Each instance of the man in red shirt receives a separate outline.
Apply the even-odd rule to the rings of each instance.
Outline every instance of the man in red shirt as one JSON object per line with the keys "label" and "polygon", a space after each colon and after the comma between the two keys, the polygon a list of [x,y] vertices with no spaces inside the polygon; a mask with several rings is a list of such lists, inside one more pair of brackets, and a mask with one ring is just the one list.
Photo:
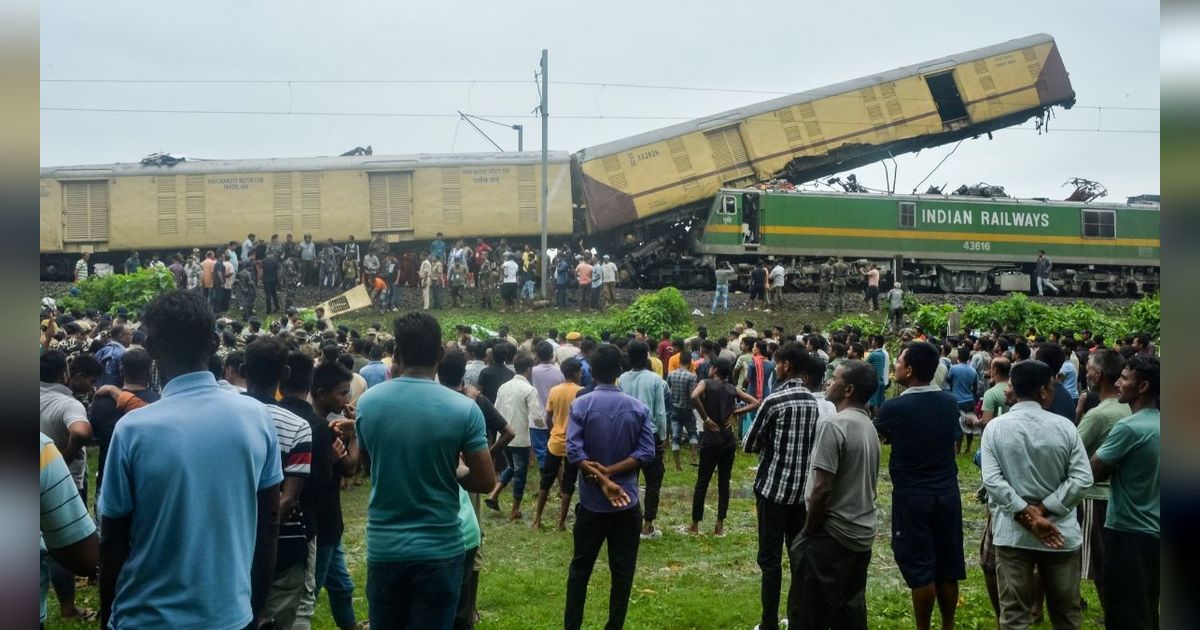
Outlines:
{"label": "man in red shirt", "polygon": [[660,341],[657,345],[656,352],[662,364],[664,372],[661,376],[666,377],[668,373],[667,366],[671,357],[675,353],[671,341],[670,331],[662,331]]}

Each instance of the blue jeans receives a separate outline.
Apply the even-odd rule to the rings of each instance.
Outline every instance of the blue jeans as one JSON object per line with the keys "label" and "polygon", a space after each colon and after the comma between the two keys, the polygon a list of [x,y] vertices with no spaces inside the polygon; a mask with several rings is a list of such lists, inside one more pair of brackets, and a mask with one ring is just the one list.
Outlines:
{"label": "blue jeans", "polygon": [[373,628],[389,629],[410,628],[424,630],[448,630],[452,627],[460,593],[463,569],[463,555],[458,555],[445,559],[403,562],[377,562],[368,560],[366,593],[368,601],[370,623]]}
{"label": "blue jeans", "polygon": [[505,447],[505,452],[508,465],[501,474],[499,480],[501,484],[513,483],[513,499],[523,498],[526,481],[528,461],[530,447]]}
{"label": "blue jeans", "polygon": [[317,544],[315,575],[316,591],[319,595],[320,588],[324,586],[328,592],[331,614],[336,625],[340,628],[353,627],[356,623],[353,602],[354,583],[347,569],[340,537],[334,543],[327,545]]}
{"label": "blue jeans", "polygon": [[725,313],[728,313],[728,285],[716,285],[714,296],[710,312],[715,314],[719,300],[723,305],[723,309]]}
{"label": "blue jeans", "polygon": [[556,306],[560,308],[567,308],[567,286],[564,284],[556,284]]}
{"label": "blue jeans", "polygon": [[531,427],[529,430],[530,434],[531,448],[533,451],[540,471],[545,467],[547,448],[550,430],[548,429],[539,429]]}
{"label": "blue jeans", "polygon": [[521,295],[521,299],[532,300],[535,293],[535,286],[533,280],[527,280],[522,284]]}

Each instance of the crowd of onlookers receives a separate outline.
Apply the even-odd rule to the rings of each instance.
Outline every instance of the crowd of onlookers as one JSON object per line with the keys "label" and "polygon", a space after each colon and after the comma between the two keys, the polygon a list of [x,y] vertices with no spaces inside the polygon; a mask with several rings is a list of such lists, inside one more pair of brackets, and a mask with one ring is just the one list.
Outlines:
{"label": "crowd of onlookers", "polygon": [[[419,289],[424,310],[459,307],[470,302],[487,309],[500,302],[502,312],[521,306],[532,307],[540,294],[541,256],[528,244],[516,248],[503,237],[495,247],[478,237],[473,247],[461,239],[448,245],[440,232],[427,250],[398,253],[382,234],[377,235],[363,248],[352,234],[340,245],[331,238],[319,246],[308,233],[298,242],[290,235],[272,234],[267,241],[251,233],[241,242],[234,240],[219,248],[175,253],[161,259],[157,252],[144,261],[137,250],[122,262],[118,270],[127,274],[151,267],[170,271],[178,288],[202,292],[215,312],[224,313],[235,306],[247,320],[261,298],[265,313],[278,313],[295,306],[298,286],[345,290],[363,284],[374,306],[381,312],[398,310],[402,288]],[[551,279],[549,296],[558,308],[599,309],[615,304],[619,269],[609,256],[582,249],[576,254],[567,243],[554,251],[548,268]],[[76,262],[73,277],[77,284],[97,274],[86,251]]]}
{"label": "crowd of onlookers", "polygon": [[[1082,626],[1080,579],[1094,580],[1109,628],[1144,627],[1157,621],[1159,368],[1152,340],[1144,334],[1110,343],[1088,332],[1020,335],[996,329],[936,340],[915,329],[894,338],[847,330],[756,330],[752,321],[714,335],[703,327],[688,338],[637,330],[590,337],[575,331],[487,331],[463,324],[449,340],[431,315],[417,311],[361,331],[288,313],[267,322],[218,318],[210,299],[187,289],[160,294],[140,313],[57,312],[52,301],[43,302],[41,373],[43,600],[53,584],[62,617],[93,616],[74,601],[74,575],[99,575],[102,620],[113,627],[308,628],[318,592],[325,588],[337,627],[354,628],[353,581],[346,567],[340,489],[365,472],[372,481],[366,528],[366,597],[372,626],[432,628],[473,627],[480,572],[481,509],[502,511],[539,529],[556,485],[559,504],[548,519],[563,531],[575,506],[563,626],[580,628],[592,567],[606,543],[610,569],[609,628],[624,624],[640,544],[663,537],[660,503],[664,467],[696,464],[695,489],[678,534],[701,535],[709,486],[716,475],[717,508],[711,535],[725,536],[736,452],[757,453],[754,489],[761,580],[761,628],[781,628],[782,557],[787,553],[792,577],[783,610],[795,627],[866,627],[867,572],[879,526],[876,491],[884,444],[890,445],[890,536],[895,565],[911,591],[915,624],[929,628],[935,607],[945,628],[952,628],[966,563],[957,455],[974,454],[989,515],[979,553],[992,603],[1002,627],[1025,627],[1046,613],[1057,628]],[[88,471],[86,449],[98,445],[99,470]],[[537,495],[523,501],[531,472]]]}

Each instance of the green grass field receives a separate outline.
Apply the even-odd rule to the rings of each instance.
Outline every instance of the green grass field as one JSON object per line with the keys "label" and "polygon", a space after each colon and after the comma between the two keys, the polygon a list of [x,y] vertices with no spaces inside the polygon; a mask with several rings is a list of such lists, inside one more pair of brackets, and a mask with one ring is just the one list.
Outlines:
{"label": "green grass field", "polygon": [[[740,454],[735,465],[727,536],[719,539],[710,535],[716,506],[715,479],[710,487],[703,530],[710,534],[692,538],[675,532],[675,527],[688,523],[696,468],[688,465],[685,453],[683,471],[677,473],[669,462],[663,489],[658,526],[665,531],[663,538],[642,542],[626,627],[632,629],[753,628],[760,613],[754,506],[752,490],[754,456]],[[561,627],[568,564],[572,553],[571,535],[549,529],[534,531],[529,528],[533,507],[527,494],[523,522],[510,524],[504,519],[511,495],[506,491],[501,497],[501,514],[483,509],[484,563],[478,600],[482,628],[525,630]],[[867,589],[870,628],[912,628],[909,594],[893,561],[888,542],[890,486],[885,464],[878,483],[879,531],[875,543]],[[980,481],[978,470],[966,454],[959,458],[959,477],[964,509],[964,541],[969,577],[961,585],[956,627],[991,630],[995,625],[978,560],[978,547],[984,520],[984,508],[973,498]],[[365,484],[342,493],[347,532],[344,541],[349,567],[356,583],[355,606],[361,620],[366,618],[365,579],[365,518],[369,487]],[[609,575],[602,552],[590,585],[585,627],[602,627],[605,618]],[[1089,605],[1085,615],[1085,627],[1098,627],[1095,592],[1089,582],[1082,588]],[[57,603],[52,593],[47,628],[88,628],[97,624],[65,623],[58,618]],[[334,628],[322,594],[314,628]],[[80,588],[79,602],[90,607],[98,607],[96,587]],[[555,496],[546,511],[552,515],[558,504]],[[785,558],[784,601],[788,583]],[[535,478],[526,489],[537,487]]]}

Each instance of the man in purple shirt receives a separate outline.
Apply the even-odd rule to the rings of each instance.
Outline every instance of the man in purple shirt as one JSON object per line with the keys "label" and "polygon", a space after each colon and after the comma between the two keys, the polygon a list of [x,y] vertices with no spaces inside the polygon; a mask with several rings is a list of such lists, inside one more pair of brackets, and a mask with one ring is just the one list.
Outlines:
{"label": "man in purple shirt", "polygon": [[591,371],[596,383],[594,391],[578,398],[572,405],[567,430],[567,460],[578,467],[584,480],[581,484],[573,532],[574,552],[569,570],[564,625],[567,630],[576,630],[582,626],[588,583],[601,546],[607,540],[611,584],[607,628],[623,628],[636,566],[641,520],[638,498],[638,469],[655,458],[654,424],[649,411],[642,402],[621,392],[614,384],[622,369],[621,352],[614,346],[605,344],[598,347],[591,357]]}

